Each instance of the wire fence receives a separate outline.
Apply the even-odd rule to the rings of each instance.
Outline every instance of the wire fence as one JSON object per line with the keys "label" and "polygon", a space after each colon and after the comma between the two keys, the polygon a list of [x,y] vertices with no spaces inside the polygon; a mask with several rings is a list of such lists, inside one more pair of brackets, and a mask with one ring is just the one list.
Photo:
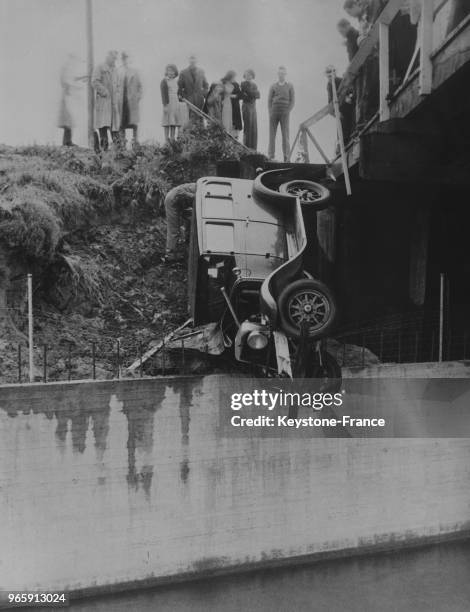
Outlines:
{"label": "wire fence", "polygon": [[[45,344],[35,347],[35,365],[34,380],[45,382],[80,380],[117,379],[190,374],[195,354],[204,359],[201,352],[189,347],[185,338],[178,338],[156,344],[152,355],[148,355],[149,347],[147,343],[134,340],[108,339],[79,346],[69,340],[62,340],[52,346]],[[470,360],[470,329],[451,330],[449,326],[443,331],[441,344],[438,312],[396,315],[380,320],[364,322],[349,329],[339,330],[335,337],[335,356],[341,367],[364,366],[377,363],[409,363]],[[17,346],[16,361],[17,365],[16,382],[22,383],[29,379],[27,343],[20,342]],[[211,359],[206,350],[206,359]]]}
{"label": "wire fence", "polygon": [[343,347],[340,361],[343,366],[348,366],[348,352],[345,348],[349,345],[354,345],[361,348],[362,354],[362,365],[366,365],[370,353],[374,354],[380,363],[409,363],[463,360],[470,358],[470,330],[460,326],[453,330],[447,321],[443,326],[441,332],[439,310],[432,311],[409,313],[394,315],[385,319],[366,322],[356,326],[352,329],[339,331],[335,337]]}

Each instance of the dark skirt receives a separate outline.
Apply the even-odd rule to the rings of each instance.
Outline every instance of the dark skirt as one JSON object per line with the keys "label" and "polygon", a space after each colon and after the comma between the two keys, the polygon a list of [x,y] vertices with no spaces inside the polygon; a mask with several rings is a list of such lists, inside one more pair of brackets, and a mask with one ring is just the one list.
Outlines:
{"label": "dark skirt", "polygon": [[244,130],[244,136],[243,141],[246,147],[256,150],[258,137],[257,126],[257,120],[256,101],[250,102],[243,102],[242,107]]}

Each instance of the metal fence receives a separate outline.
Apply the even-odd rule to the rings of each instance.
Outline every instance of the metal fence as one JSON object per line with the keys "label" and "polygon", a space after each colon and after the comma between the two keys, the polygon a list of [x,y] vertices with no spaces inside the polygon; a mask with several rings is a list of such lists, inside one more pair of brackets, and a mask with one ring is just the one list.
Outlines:
{"label": "metal fence", "polygon": [[[116,379],[168,375],[182,375],[193,372],[194,354],[207,365],[219,366],[221,357],[212,357],[188,348],[183,339],[174,339],[167,343],[163,342],[151,357],[146,359],[147,343],[132,341],[105,339],[85,347],[66,341],[59,342],[52,346],[44,344],[35,347],[35,365],[34,380],[43,382],[93,379]],[[439,313],[419,313],[412,315],[398,315],[384,320],[364,323],[348,330],[339,330],[334,339],[334,354],[341,366],[365,366],[376,363],[408,363],[445,361],[470,359],[470,329],[446,330],[440,347]],[[19,343],[17,347],[17,374],[15,381],[21,383],[29,380],[27,343]],[[128,369],[133,362],[136,367],[131,374]]]}

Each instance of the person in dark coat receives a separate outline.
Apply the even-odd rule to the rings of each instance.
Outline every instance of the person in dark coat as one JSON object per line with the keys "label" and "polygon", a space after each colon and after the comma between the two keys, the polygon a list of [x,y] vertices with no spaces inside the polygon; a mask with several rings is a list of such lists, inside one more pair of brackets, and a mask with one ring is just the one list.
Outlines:
{"label": "person in dark coat", "polygon": [[[204,106],[205,100],[209,87],[204,71],[197,66],[197,58],[193,54],[189,59],[189,66],[181,71],[178,81],[178,96],[180,100],[187,100],[195,106],[202,110]],[[190,109],[189,113],[190,121],[201,122],[201,117]]]}
{"label": "person in dark coat", "polygon": [[244,80],[241,84],[242,113],[244,134],[243,141],[246,147],[256,150],[258,137],[257,128],[257,121],[256,100],[260,98],[260,93],[254,80],[256,75],[253,70],[249,69],[244,72]]}
{"label": "person in dark coat", "polygon": [[350,22],[346,19],[342,19],[338,22],[337,27],[338,31],[343,38],[347,53],[349,61],[351,61],[355,55],[358,50],[358,43],[359,31],[352,26]]}
{"label": "person in dark coat", "polygon": [[231,83],[233,86],[233,90],[231,94],[232,110],[232,126],[233,124],[232,135],[238,139],[238,134],[243,128],[241,112],[240,107],[240,100],[242,99],[240,86],[236,80],[236,72],[230,69],[222,80],[223,83]]}

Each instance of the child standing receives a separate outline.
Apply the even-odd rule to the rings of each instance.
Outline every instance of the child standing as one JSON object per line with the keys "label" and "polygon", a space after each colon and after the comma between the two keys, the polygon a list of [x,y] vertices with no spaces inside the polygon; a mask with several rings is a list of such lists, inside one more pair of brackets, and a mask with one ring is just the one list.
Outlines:
{"label": "child standing", "polygon": [[210,118],[222,124],[222,97],[224,93],[224,86],[221,81],[212,83],[210,87],[206,101],[204,111]]}
{"label": "child standing", "polygon": [[181,117],[180,104],[177,93],[178,89],[177,81],[178,71],[176,65],[170,63],[165,70],[165,76],[160,85],[163,107],[163,114],[162,125],[164,128],[165,137],[166,141],[175,140],[177,136],[177,130],[181,125]]}

